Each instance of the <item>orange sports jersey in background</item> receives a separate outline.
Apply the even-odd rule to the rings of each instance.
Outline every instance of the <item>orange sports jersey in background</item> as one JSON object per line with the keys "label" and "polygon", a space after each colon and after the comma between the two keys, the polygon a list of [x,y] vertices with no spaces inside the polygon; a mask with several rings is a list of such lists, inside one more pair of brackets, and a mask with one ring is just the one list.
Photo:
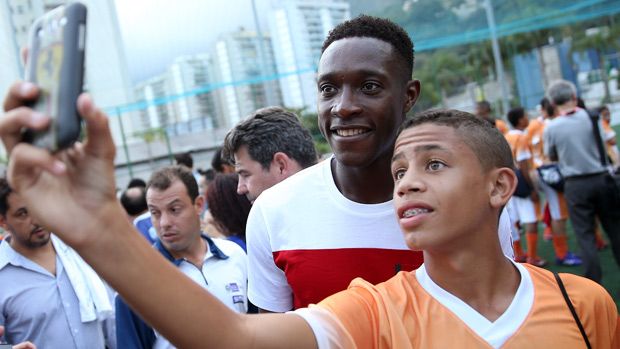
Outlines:
{"label": "orange sports jersey in background", "polygon": [[530,121],[526,132],[529,144],[531,145],[532,153],[534,160],[534,165],[539,168],[545,161],[543,139],[543,134],[545,126],[545,121],[541,116]]}
{"label": "orange sports jersey in background", "polygon": [[500,119],[496,119],[495,121],[495,125],[498,130],[503,134],[506,134],[509,130],[509,128],[505,121],[504,121]]}
{"label": "orange sports jersey in background", "polygon": [[525,160],[528,160],[530,169],[534,168],[534,163],[532,154],[533,152],[530,144],[529,143],[529,138],[524,131],[516,130],[511,130],[507,133],[504,136],[509,144],[512,151],[515,163]]}

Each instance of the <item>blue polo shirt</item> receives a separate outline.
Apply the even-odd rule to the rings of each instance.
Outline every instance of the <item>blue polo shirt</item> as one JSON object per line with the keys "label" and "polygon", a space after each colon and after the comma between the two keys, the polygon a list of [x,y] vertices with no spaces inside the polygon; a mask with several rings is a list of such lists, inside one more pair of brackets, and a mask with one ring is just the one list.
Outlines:
{"label": "blue polo shirt", "polygon": [[[175,259],[159,240],[153,245],[161,254],[195,282],[207,290],[231,309],[238,312],[247,312],[247,257],[244,251],[235,243],[227,240],[210,238],[205,235],[200,236],[206,240],[208,248],[202,267],[198,268],[184,259]],[[174,348],[171,344],[148,325],[135,313],[130,308],[118,295],[116,301],[116,327],[118,348],[139,348],[143,349],[150,348]]]}

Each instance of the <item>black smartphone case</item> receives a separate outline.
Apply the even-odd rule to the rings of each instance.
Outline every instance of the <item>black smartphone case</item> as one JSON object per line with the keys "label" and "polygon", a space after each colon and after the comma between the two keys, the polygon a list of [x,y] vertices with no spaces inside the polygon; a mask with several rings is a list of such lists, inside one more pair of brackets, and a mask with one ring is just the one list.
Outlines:
{"label": "black smartphone case", "polygon": [[45,14],[34,23],[31,30],[30,49],[26,74],[26,79],[40,86],[40,94],[38,99],[32,107],[36,110],[53,118],[48,130],[37,132],[28,129],[24,134],[24,140],[40,147],[55,151],[68,147],[78,139],[81,131],[81,119],[77,111],[76,101],[83,88],[84,62],[86,33],[86,17],[87,9],[83,4],[75,2],[65,6],[61,6]]}

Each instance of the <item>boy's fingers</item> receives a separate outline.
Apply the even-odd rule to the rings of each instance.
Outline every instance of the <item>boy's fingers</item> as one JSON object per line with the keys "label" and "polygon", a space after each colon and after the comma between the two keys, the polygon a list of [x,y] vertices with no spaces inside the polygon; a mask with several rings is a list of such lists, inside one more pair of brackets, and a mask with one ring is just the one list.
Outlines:
{"label": "boy's fingers", "polygon": [[107,116],[99,109],[94,104],[91,97],[87,94],[82,94],[78,99],[77,104],[79,113],[86,122],[87,134],[87,138],[85,147],[88,152],[100,156],[108,158],[113,158],[115,153],[115,148],[109,126]]}
{"label": "boy's fingers", "polygon": [[36,99],[38,95],[38,88],[34,83],[21,81],[13,84],[10,88],[8,93],[5,98],[3,105],[4,111],[8,111],[15,108],[22,106],[28,101],[32,101]]}
{"label": "boy's fingers", "polygon": [[29,128],[35,130],[44,130],[49,124],[50,118],[27,107],[22,106],[9,110],[0,120],[0,135],[7,151],[10,153],[15,145],[21,141],[23,128]]}
{"label": "boy's fingers", "polygon": [[38,148],[28,144],[20,143],[14,147],[11,155],[7,172],[7,177],[12,187],[17,191],[33,184],[34,177],[39,170],[43,170],[56,175],[62,175],[66,170],[66,165],[51,154],[46,149]]}

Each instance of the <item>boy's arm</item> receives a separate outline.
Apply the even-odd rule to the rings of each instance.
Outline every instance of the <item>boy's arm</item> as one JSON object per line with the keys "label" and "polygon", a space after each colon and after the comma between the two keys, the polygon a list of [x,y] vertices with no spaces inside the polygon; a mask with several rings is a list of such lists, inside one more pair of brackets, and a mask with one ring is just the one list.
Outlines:
{"label": "boy's arm", "polygon": [[42,129],[48,125],[50,119],[24,106],[37,97],[38,91],[32,84],[16,83],[11,87],[4,104],[5,114],[0,121],[0,135],[10,156],[7,174],[12,188],[24,198],[31,214],[44,226],[53,231],[80,254],[127,302],[147,322],[178,347],[289,348],[316,348],[313,332],[304,320],[294,315],[277,314],[248,316],[234,313],[205,290],[183,275],[152,248],[128,221],[115,195],[114,164],[115,147],[109,130],[107,117],[95,107],[88,96],[82,95],[78,101],[78,110],[86,122],[87,139],[84,145],[76,145],[66,151],[53,155],[47,151],[20,142],[23,127]]}

